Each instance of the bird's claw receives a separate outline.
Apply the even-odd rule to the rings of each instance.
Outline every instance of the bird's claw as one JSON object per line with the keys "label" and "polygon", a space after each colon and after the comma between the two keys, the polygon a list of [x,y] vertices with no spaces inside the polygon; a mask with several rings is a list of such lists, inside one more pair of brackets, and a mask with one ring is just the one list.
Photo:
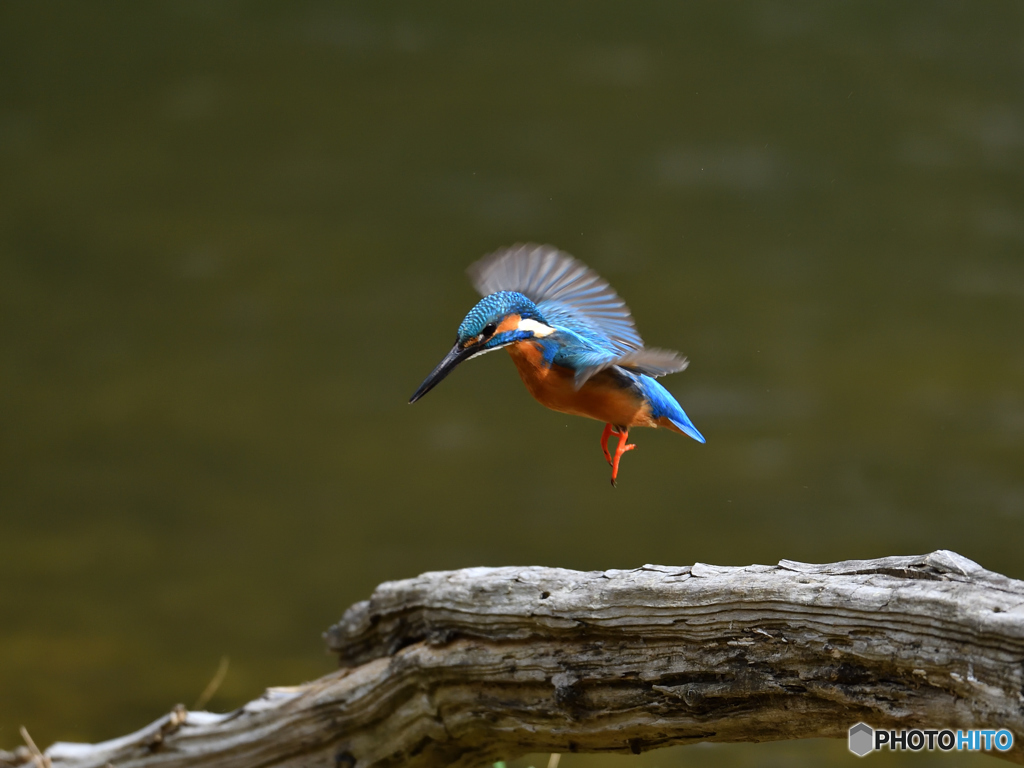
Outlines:
{"label": "bird's claw", "polygon": [[[628,429],[618,430],[610,424],[606,424],[602,435],[601,442],[602,450],[607,461],[612,468],[612,472],[611,483],[613,487],[617,487],[617,477],[620,459],[625,452],[632,450],[636,448],[635,444],[625,444],[628,437]],[[613,457],[607,446],[608,439],[614,435],[618,437],[618,443]]]}
{"label": "bird's claw", "polygon": [[616,450],[613,464],[612,465],[613,469],[611,481],[613,487],[617,487],[617,477],[620,459],[624,453],[636,448],[636,444],[623,444],[627,433],[621,433],[620,443]]}
{"label": "bird's claw", "polygon": [[606,424],[601,437],[601,447],[605,458],[610,467],[613,465],[613,460],[607,446],[607,442],[609,437],[617,433],[611,424]]}

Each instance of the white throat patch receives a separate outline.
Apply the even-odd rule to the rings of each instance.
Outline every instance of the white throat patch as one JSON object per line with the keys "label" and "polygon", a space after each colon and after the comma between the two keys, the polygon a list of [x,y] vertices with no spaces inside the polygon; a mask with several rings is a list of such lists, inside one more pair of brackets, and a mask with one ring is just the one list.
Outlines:
{"label": "white throat patch", "polygon": [[485,348],[470,355],[470,356],[465,359],[469,360],[497,350],[504,347],[492,347],[490,348]]}

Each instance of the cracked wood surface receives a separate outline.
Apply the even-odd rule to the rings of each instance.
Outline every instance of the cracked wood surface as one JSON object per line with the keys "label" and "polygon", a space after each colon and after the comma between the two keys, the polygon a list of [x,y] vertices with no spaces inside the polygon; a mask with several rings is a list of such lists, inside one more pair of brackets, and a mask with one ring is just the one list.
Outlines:
{"label": "cracked wood surface", "polygon": [[[785,560],[774,566],[723,567],[703,565],[592,572],[536,567],[477,568],[435,573],[380,585],[369,600],[353,605],[324,636],[342,664],[340,670],[301,686],[271,689],[241,709],[222,715],[178,709],[135,734],[95,745],[54,744],[44,757],[61,768],[180,766],[343,766],[475,766],[532,752],[639,752],[672,744],[753,741],[823,737],[841,738],[859,720],[878,728],[1006,728],[1015,735],[1014,749],[996,755],[1024,765],[1024,583],[996,574],[950,551],[815,566]],[[31,762],[30,754],[0,753],[0,765]]]}

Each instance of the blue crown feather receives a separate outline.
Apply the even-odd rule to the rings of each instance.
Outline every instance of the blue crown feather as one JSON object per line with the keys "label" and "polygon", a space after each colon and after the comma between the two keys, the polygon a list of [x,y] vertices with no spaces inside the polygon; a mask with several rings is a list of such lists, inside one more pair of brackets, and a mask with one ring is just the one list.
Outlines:
{"label": "blue crown feather", "polygon": [[458,329],[458,339],[463,342],[480,334],[489,323],[498,323],[509,314],[517,314],[524,318],[529,318],[544,322],[543,318],[534,303],[521,293],[510,291],[499,291],[485,297],[476,304],[466,316]]}

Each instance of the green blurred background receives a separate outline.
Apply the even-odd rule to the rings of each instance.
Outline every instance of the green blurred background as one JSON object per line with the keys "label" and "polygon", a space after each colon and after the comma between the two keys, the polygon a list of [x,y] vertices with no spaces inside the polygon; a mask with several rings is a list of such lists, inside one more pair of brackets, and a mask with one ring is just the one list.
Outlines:
{"label": "green blurred background", "polygon": [[[0,12],[0,747],[14,748],[21,723],[41,742],[113,738],[197,697],[226,654],[231,668],[209,708],[227,711],[273,685],[298,683],[331,670],[319,633],[381,581],[471,565],[542,564],[592,570],[659,563],[821,561],[953,549],[1001,573],[1024,578],[1024,6],[1017,0],[984,3],[768,2],[706,3],[3,3]],[[598,446],[601,424],[552,413],[533,402],[504,354],[468,363],[413,408],[405,400],[449,347],[457,324],[476,299],[463,269],[482,254],[517,241],[551,242],[591,264],[626,298],[648,343],[688,354],[690,370],[664,380],[708,439],[706,446],[664,431],[640,431],[614,491]],[[636,758],[567,757],[566,766],[855,764],[841,742],[666,749]]]}

